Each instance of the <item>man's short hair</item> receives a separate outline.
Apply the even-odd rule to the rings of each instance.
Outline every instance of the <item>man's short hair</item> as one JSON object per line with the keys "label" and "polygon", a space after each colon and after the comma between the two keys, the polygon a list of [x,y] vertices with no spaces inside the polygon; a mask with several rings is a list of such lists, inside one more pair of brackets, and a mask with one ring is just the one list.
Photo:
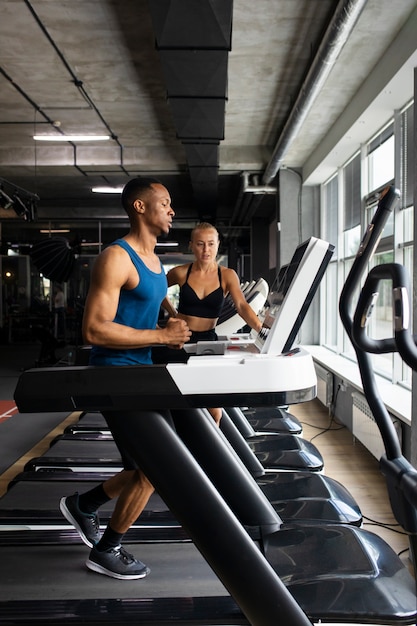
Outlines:
{"label": "man's short hair", "polygon": [[132,213],[134,201],[142,197],[143,193],[151,189],[153,184],[162,184],[161,181],[156,178],[150,177],[144,177],[140,176],[132,179],[124,186],[121,197],[122,205],[128,216]]}

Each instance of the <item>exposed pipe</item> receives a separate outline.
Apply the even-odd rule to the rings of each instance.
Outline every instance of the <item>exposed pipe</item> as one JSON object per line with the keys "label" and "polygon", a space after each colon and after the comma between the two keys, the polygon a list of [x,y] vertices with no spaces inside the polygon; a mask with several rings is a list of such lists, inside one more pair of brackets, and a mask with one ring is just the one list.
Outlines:
{"label": "exposed pipe", "polygon": [[249,193],[262,195],[269,194],[276,195],[276,186],[260,185],[259,180],[259,175],[253,174],[250,182],[250,174],[247,172],[243,172],[242,176],[243,180],[243,193]]}
{"label": "exposed pipe", "polygon": [[289,148],[299,131],[316,98],[334,65],[355,24],[368,0],[340,0],[333,17],[327,28],[312,64],[300,90],[298,96],[276,145],[272,156],[266,168],[262,178],[262,183],[268,185],[276,175]]}

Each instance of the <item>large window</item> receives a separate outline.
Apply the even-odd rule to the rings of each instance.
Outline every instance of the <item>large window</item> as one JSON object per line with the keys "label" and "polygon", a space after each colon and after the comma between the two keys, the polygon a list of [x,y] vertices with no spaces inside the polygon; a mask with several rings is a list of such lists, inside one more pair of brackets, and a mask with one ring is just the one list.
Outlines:
{"label": "large window", "polygon": [[[362,236],[376,209],[379,193],[386,185],[394,183],[401,191],[401,200],[386,224],[379,243],[371,262],[372,266],[379,264],[396,262],[404,265],[408,271],[412,286],[413,250],[413,222],[414,208],[412,204],[414,179],[413,150],[413,104],[394,116],[379,133],[364,145],[323,185],[322,234],[335,245],[337,251],[327,271],[325,284],[326,296],[322,302],[322,315],[326,319],[321,343],[340,354],[350,358],[355,358],[354,350],[342,326],[334,300],[327,294],[339,294],[358,250]],[[391,281],[383,281],[380,285],[379,294],[368,327],[369,335],[377,339],[393,337],[392,300]],[[374,370],[393,382],[411,386],[411,370],[392,354],[372,355]]]}

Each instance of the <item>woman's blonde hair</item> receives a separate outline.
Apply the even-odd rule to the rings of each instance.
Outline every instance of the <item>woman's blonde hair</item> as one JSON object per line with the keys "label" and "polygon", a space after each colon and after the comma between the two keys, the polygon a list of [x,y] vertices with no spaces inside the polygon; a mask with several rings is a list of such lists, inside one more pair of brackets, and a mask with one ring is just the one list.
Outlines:
{"label": "woman's blonde hair", "polygon": [[203,230],[214,230],[217,234],[218,239],[220,240],[220,236],[218,231],[217,231],[216,227],[211,224],[207,222],[201,222],[195,226],[191,232],[190,239],[191,243],[192,242],[196,231]]}

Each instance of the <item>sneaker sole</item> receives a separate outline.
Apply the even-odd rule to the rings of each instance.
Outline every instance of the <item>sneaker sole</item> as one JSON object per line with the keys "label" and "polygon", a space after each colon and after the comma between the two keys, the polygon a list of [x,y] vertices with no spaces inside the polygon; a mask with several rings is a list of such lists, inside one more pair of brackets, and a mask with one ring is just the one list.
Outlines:
{"label": "sneaker sole", "polygon": [[97,573],[103,574],[116,579],[123,580],[131,580],[145,578],[150,572],[150,568],[146,567],[141,573],[131,574],[122,574],[109,570],[102,566],[89,559],[86,562],[87,568]]}
{"label": "sneaker sole", "polygon": [[89,548],[93,548],[94,544],[91,541],[85,534],[74,517],[72,515],[65,503],[66,497],[62,497],[60,501],[60,510],[63,515],[76,529],[80,536],[82,540]]}

